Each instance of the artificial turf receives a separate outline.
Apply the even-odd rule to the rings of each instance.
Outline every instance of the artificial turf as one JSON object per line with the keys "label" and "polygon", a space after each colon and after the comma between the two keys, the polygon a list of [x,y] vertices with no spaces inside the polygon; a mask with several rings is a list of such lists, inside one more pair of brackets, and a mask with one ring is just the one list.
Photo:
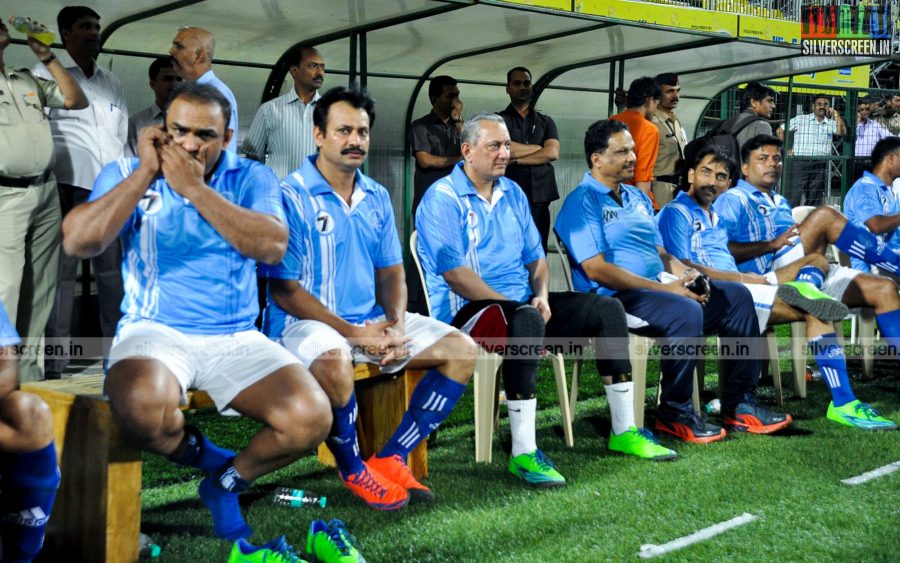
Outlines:
{"label": "artificial turf", "polygon": [[[543,368],[539,390],[538,443],[568,479],[566,488],[532,491],[507,472],[508,427],[503,419],[490,464],[474,464],[471,389],[464,397],[429,451],[430,476],[425,480],[439,496],[435,505],[411,505],[393,514],[371,511],[342,487],[333,469],[320,466],[312,455],[258,481],[244,497],[245,516],[256,531],[252,541],[260,543],[284,532],[297,547],[305,545],[306,529],[311,519],[342,519],[355,535],[368,561],[604,561],[635,560],[642,544],[661,544],[747,512],[761,519],[664,557],[671,561],[900,561],[900,471],[852,488],[839,481],[900,460],[900,432],[869,433],[835,425],[823,417],[830,396],[823,382],[809,382],[807,400],[787,399],[784,410],[793,413],[796,423],[785,433],[768,437],[732,434],[724,441],[708,445],[689,445],[662,440],[680,453],[678,461],[654,463],[611,454],[605,448],[609,415],[597,375],[589,365],[583,377],[575,422],[575,448],[568,449],[562,442],[552,374]],[[175,468],[157,456],[145,455],[142,527],[162,548],[162,561],[225,561],[231,544],[213,537],[209,516],[195,493],[200,474]],[[894,421],[900,420],[900,369],[885,361],[876,380],[853,380],[855,393]],[[258,427],[251,421],[201,411],[190,418],[219,443],[238,449]],[[276,506],[270,501],[273,488],[283,485],[312,490],[329,497],[324,509],[293,509]],[[648,422],[652,424],[656,384],[648,384]],[[772,387],[759,387],[762,402],[774,402]],[[716,389],[716,374],[708,375],[706,389]],[[659,371],[652,361],[647,377]]]}

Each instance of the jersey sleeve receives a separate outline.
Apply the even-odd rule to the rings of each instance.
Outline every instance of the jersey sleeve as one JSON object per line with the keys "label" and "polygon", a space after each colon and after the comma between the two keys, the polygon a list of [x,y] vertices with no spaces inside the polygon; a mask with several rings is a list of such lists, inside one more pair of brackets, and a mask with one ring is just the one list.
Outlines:
{"label": "jersey sleeve", "polygon": [[[94,182],[88,201],[92,202],[100,199],[115,188],[136,169],[139,162],[137,159],[131,159],[121,158],[106,165],[98,175]],[[130,227],[134,219],[136,211],[132,211],[132,213],[126,221],[120,232],[124,231]]]}
{"label": "jersey sleeve", "polygon": [[289,229],[289,237],[286,253],[280,264],[268,265],[261,262],[258,263],[258,275],[265,278],[300,280],[305,252],[304,250],[309,244],[309,225],[305,218],[303,202],[300,195],[289,184],[282,184],[280,192],[283,209],[283,215]]}
{"label": "jersey sleeve", "polygon": [[260,163],[254,163],[251,167],[243,187],[241,200],[238,204],[248,209],[261,213],[275,216],[284,222],[285,220],[282,190],[279,186],[279,182],[273,171]]}
{"label": "jersey sleeve", "polygon": [[402,250],[397,230],[393,208],[387,190],[383,189],[380,191],[381,196],[381,204],[384,210],[384,215],[378,251],[374,264],[375,268],[379,269],[401,264],[403,260],[402,254]]}
{"label": "jersey sleeve", "polygon": [[713,205],[714,211],[718,214],[720,222],[725,227],[729,242],[752,242],[747,240],[747,229],[746,227],[747,219],[741,204],[737,197],[728,196],[727,192],[717,198]]}
{"label": "jersey sleeve", "polygon": [[669,254],[681,260],[693,260],[690,251],[690,239],[692,235],[691,222],[683,213],[672,205],[665,206],[657,217],[657,228],[662,240],[662,245]]}
{"label": "jersey sleeve", "polygon": [[878,190],[868,186],[862,185],[858,185],[851,188],[847,194],[844,202],[845,214],[859,224],[863,225],[869,218],[883,214],[883,208]]}
{"label": "jersey sleeve", "polygon": [[574,260],[579,264],[599,254],[607,252],[609,247],[603,228],[600,205],[592,203],[588,193],[582,192],[570,194],[566,199],[554,225],[555,231]]}
{"label": "jersey sleeve", "polygon": [[429,189],[416,211],[415,222],[420,247],[436,267],[435,274],[440,275],[455,268],[467,265],[465,254],[462,225],[464,219],[462,210],[454,198],[439,188],[444,187],[450,189],[439,182]]}

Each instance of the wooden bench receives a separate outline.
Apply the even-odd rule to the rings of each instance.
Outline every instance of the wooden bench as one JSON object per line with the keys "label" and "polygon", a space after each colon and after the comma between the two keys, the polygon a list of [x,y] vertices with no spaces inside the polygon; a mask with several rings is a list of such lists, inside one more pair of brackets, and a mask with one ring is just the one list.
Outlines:
{"label": "wooden bench", "polygon": [[[40,396],[49,406],[53,416],[57,452],[62,475],[62,480],[50,520],[46,540],[38,561],[98,561],[131,563],[137,559],[141,513],[140,492],[142,475],[141,451],[127,442],[113,421],[109,402],[103,395],[103,377],[96,375],[52,381],[22,383],[22,389]],[[399,423],[414,387],[424,373],[405,370],[393,375],[381,375],[376,365],[357,365],[356,370],[356,393],[360,408],[358,425],[361,453],[366,458],[385,442]],[[418,478],[427,475],[427,450],[424,440],[409,458],[410,467]],[[201,391],[190,391],[185,410],[215,406],[208,395]],[[332,466],[335,461],[323,443],[319,448],[319,461]]]}

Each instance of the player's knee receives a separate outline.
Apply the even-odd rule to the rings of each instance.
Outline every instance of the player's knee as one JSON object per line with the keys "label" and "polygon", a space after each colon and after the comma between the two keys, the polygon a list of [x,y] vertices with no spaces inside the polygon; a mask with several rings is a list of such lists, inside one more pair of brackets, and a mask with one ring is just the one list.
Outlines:
{"label": "player's knee", "polygon": [[320,355],[311,365],[310,370],[314,377],[328,397],[332,405],[337,407],[346,405],[354,389],[354,369],[350,355],[345,350],[333,350]]}
{"label": "player's knee", "polygon": [[117,421],[127,437],[134,443],[141,447],[145,447],[164,437],[164,426],[165,412],[167,408],[176,409],[176,405],[168,406],[163,398],[157,395],[147,395],[132,390],[123,394],[110,396],[110,405]]}
{"label": "player's knee", "polygon": [[703,309],[699,302],[693,300],[688,298],[683,298],[676,307],[671,308],[672,313],[667,334],[669,336],[697,336],[701,335],[703,328]]}
{"label": "player's knee", "polygon": [[312,446],[325,440],[332,426],[332,411],[330,403],[324,392],[318,389],[298,397],[293,397],[289,400],[281,401],[272,408],[277,408],[269,422],[272,427],[281,434],[285,446],[292,451],[301,452]]}
{"label": "player's knee", "polygon": [[449,334],[449,357],[447,358],[448,376],[456,381],[465,385],[470,379],[474,370],[475,362],[478,351],[478,344],[469,336],[461,332],[457,332]]}
{"label": "player's knee", "polygon": [[892,280],[881,276],[875,276],[870,281],[870,288],[867,292],[870,296],[870,304],[885,306],[889,308],[896,305],[894,308],[900,308],[900,295],[898,291],[896,283]]}
{"label": "player's knee", "polygon": [[536,307],[529,305],[521,305],[513,314],[509,322],[509,336],[515,338],[543,338],[545,329],[543,317]]}
{"label": "player's knee", "polygon": [[4,417],[7,421],[16,431],[22,444],[31,449],[37,449],[45,446],[53,440],[52,415],[46,403],[35,395],[17,390],[10,393],[0,401],[0,411],[4,412]]}

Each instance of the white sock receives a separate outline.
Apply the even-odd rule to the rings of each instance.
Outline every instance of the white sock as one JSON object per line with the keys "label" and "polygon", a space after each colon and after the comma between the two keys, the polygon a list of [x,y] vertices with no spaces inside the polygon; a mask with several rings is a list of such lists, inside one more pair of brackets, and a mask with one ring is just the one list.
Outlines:
{"label": "white sock", "polygon": [[628,382],[621,382],[604,386],[610,409],[612,430],[614,435],[619,435],[626,431],[632,426],[636,426],[634,418],[634,383],[630,381]]}
{"label": "white sock", "polygon": [[536,398],[526,400],[507,400],[507,407],[512,437],[512,457],[533,452],[537,449],[535,432]]}

